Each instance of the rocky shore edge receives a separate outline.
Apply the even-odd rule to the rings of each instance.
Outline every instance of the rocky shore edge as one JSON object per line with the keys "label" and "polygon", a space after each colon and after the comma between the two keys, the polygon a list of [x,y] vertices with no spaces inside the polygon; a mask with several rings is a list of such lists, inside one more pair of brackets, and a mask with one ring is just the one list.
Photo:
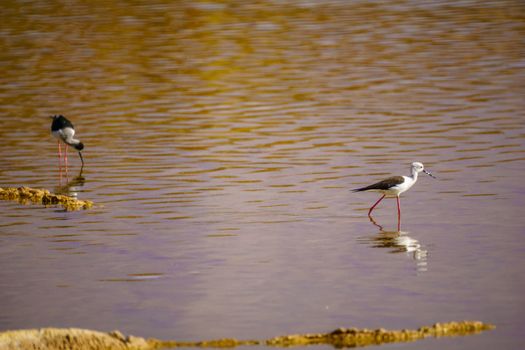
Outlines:
{"label": "rocky shore edge", "polygon": [[46,205],[60,205],[67,211],[71,211],[85,209],[89,209],[93,207],[94,203],[88,200],[80,200],[76,198],[64,195],[56,194],[51,193],[48,189],[38,189],[21,186],[23,187],[14,187],[0,188],[0,199],[17,201],[23,204],[32,203]]}
{"label": "rocky shore edge", "polygon": [[23,350],[27,349],[36,350],[148,350],[164,348],[190,347],[211,348],[233,348],[239,346],[260,346],[283,347],[315,345],[331,345],[336,348],[351,347],[360,347],[399,342],[409,342],[431,337],[438,337],[461,336],[476,334],[495,328],[495,326],[478,321],[461,321],[459,322],[437,323],[431,326],[425,326],[414,330],[406,329],[400,330],[340,328],[328,333],[299,334],[280,336],[265,340],[240,340],[233,338],[228,338],[196,342],[149,339],[133,336],[126,336],[118,331],[114,331],[106,333],[102,332],[75,328],[46,328],[0,332],[0,350]]}

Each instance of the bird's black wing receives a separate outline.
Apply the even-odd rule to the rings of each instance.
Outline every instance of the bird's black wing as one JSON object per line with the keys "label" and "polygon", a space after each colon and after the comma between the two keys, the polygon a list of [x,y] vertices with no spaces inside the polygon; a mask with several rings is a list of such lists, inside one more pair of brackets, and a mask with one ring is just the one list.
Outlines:
{"label": "bird's black wing", "polygon": [[57,131],[61,129],[69,127],[70,128],[74,129],[73,125],[68,119],[61,115],[56,115],[52,117],[53,119],[51,127],[52,132],[53,131]]}
{"label": "bird's black wing", "polygon": [[368,186],[352,190],[352,191],[357,192],[371,190],[387,190],[391,188],[404,182],[406,180],[401,176],[394,176]]}

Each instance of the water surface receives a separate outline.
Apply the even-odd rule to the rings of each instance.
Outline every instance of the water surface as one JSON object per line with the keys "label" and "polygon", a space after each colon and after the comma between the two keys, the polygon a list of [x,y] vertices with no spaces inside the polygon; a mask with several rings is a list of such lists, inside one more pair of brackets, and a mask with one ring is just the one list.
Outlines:
{"label": "water surface", "polygon": [[[406,349],[514,349],[523,346],[524,278],[524,234],[525,99],[525,7],[521,1],[389,1],[124,2],[54,3],[8,1],[0,14],[0,65],[0,186],[39,186],[97,202],[94,210],[76,212],[0,201],[0,330],[43,327],[79,327],[167,339],[190,340],[229,337],[261,339],[288,333],[323,332],[339,327],[413,328],[440,321],[475,319],[497,325],[497,330],[473,337],[430,340],[403,345]],[[439,179],[422,174],[416,186],[401,197],[402,217],[398,231],[395,200],[383,200],[370,221],[366,213],[378,195],[348,191],[393,174],[407,175],[412,161],[422,161]],[[52,114],[63,114],[74,122],[78,137],[84,142],[86,167],[79,177],[79,157],[70,152],[68,176],[59,177],[56,143],[48,131]]]}

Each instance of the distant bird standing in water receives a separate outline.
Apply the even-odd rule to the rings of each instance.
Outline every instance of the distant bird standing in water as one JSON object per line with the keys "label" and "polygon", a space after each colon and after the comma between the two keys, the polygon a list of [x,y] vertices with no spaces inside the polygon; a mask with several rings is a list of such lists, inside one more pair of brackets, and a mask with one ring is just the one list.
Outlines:
{"label": "distant bird standing in water", "polygon": [[370,191],[379,192],[384,195],[369,209],[368,215],[370,216],[374,208],[386,197],[396,197],[397,201],[398,215],[399,219],[401,215],[399,195],[411,188],[417,181],[419,172],[423,172],[432,177],[437,178],[428,171],[425,170],[423,164],[419,162],[413,162],[411,165],[411,176],[393,176],[368,186],[352,190],[353,192]]}
{"label": "distant bird standing in water", "polygon": [[[52,135],[58,139],[58,144],[59,166],[62,158],[61,145],[61,141],[77,150],[82,164],[81,169],[83,168],[84,164],[83,158],[81,152],[84,147],[83,143],[78,140],[74,138],[75,132],[73,124],[66,118],[61,115],[50,116],[53,119],[51,127],[51,131]],[[65,147],[64,158],[65,165],[67,170],[67,147]]]}

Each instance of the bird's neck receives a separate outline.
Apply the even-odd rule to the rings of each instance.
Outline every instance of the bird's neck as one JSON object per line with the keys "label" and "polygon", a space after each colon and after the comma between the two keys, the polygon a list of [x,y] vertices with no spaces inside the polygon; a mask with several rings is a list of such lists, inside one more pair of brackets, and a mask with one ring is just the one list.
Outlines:
{"label": "bird's neck", "polygon": [[411,176],[414,181],[416,181],[418,177],[418,172],[414,169],[412,169],[412,176]]}
{"label": "bird's neck", "polygon": [[81,151],[84,147],[80,140],[71,138],[67,140],[65,140],[65,143],[71,146],[77,150],[77,151]]}
{"label": "bird's neck", "polygon": [[66,143],[72,146],[78,145],[80,142],[80,140],[72,138],[70,138],[65,140]]}

